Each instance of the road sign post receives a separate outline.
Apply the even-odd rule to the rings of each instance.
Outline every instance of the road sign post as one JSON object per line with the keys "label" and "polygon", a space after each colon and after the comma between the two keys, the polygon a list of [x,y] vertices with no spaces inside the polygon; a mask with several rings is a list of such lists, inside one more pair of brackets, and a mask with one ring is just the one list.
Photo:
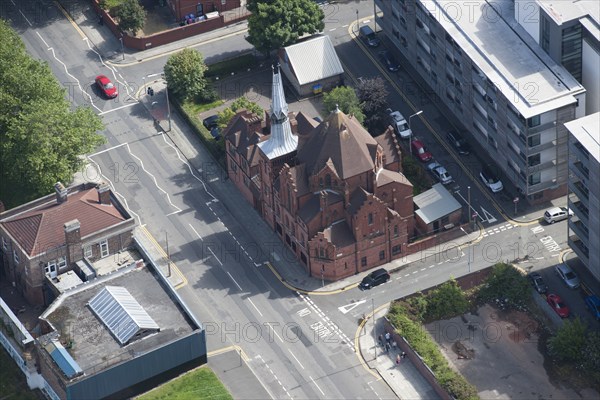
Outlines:
{"label": "road sign post", "polygon": [[515,208],[514,212],[516,216],[517,213],[517,206],[519,202],[519,197],[515,197],[513,200],[514,206]]}
{"label": "road sign post", "polygon": [[473,222],[473,226],[472,228],[474,232],[475,229],[476,219],[478,215],[476,212],[472,212],[474,213],[471,216],[471,218]]}

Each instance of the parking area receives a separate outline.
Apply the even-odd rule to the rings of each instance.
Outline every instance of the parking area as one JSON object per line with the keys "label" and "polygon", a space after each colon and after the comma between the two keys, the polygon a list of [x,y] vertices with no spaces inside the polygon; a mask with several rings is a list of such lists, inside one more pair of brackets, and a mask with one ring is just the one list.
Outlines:
{"label": "parking area", "polygon": [[539,350],[540,338],[543,330],[536,321],[523,312],[517,311],[498,311],[489,305],[485,305],[477,310],[476,314],[468,314],[448,320],[440,321],[426,325],[427,330],[438,343],[443,353],[453,367],[466,377],[468,381],[476,386],[480,397],[486,399],[598,399],[600,395],[595,389],[575,387],[556,376],[550,376],[545,366],[545,355]]}

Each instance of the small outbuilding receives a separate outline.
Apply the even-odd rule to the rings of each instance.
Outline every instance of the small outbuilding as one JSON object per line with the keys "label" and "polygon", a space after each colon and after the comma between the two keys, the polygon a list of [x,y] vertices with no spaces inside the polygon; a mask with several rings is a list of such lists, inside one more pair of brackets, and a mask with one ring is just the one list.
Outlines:
{"label": "small outbuilding", "polygon": [[279,50],[278,56],[281,69],[296,91],[301,96],[306,96],[320,93],[340,85],[343,81],[342,78],[344,71],[330,38],[326,35],[317,35],[308,38],[298,43],[286,47]]}
{"label": "small outbuilding", "polygon": [[442,184],[438,183],[430,189],[412,198],[415,206],[416,228],[419,235],[421,235],[438,232],[442,229],[450,229],[460,224],[462,213],[462,208],[460,204]]}

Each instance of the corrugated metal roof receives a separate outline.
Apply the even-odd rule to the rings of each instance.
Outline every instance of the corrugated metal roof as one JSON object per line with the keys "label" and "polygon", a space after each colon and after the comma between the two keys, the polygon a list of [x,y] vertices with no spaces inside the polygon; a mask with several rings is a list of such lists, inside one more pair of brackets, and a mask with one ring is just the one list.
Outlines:
{"label": "corrugated metal roof", "polygon": [[58,342],[53,341],[46,346],[46,350],[48,351],[52,358],[67,378],[71,378],[82,373],[83,371],[77,363],[71,356],[63,346]]}
{"label": "corrugated metal roof", "polygon": [[328,35],[323,35],[284,48],[291,66],[300,84],[301,85],[344,73],[343,68],[330,39]]}
{"label": "corrugated metal roof", "polygon": [[422,219],[425,224],[429,224],[461,208],[460,204],[444,186],[440,183],[433,185],[432,189],[413,197],[413,201],[419,208],[415,213]]}
{"label": "corrugated metal roof", "polygon": [[146,330],[159,330],[159,327],[138,302],[133,297],[126,288],[114,286],[105,286],[99,293],[90,300],[89,305],[92,310],[96,315],[107,327],[118,341],[123,345],[127,344],[139,331]]}

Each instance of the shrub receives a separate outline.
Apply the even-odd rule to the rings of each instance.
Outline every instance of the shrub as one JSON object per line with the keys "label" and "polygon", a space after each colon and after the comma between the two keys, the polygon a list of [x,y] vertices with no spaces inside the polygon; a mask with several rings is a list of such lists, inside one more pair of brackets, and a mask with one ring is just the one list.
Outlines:
{"label": "shrub", "polygon": [[566,320],[562,326],[558,330],[555,336],[551,337],[548,341],[548,346],[550,354],[561,360],[575,362],[581,361],[586,358],[586,356],[583,351],[586,344],[586,325],[578,316],[575,320],[571,321]]}
{"label": "shrub", "polygon": [[117,19],[119,23],[119,27],[124,31],[131,31],[135,37],[137,31],[143,27],[146,19],[146,12],[137,0],[125,0],[114,9],[114,15]]}
{"label": "shrub", "polygon": [[190,99],[196,99],[207,93],[206,88],[206,81],[204,74],[207,68],[202,57],[201,53],[194,49],[186,48],[177,53],[170,56],[165,65],[164,70],[165,76],[169,89],[179,101],[184,101]]}
{"label": "shrub", "polygon": [[427,302],[426,311],[424,315],[426,320],[431,320],[446,319],[465,313],[468,309],[469,303],[465,295],[454,278],[442,284],[439,288],[434,290],[427,295]]}
{"label": "shrub", "polygon": [[531,291],[527,280],[517,269],[510,265],[501,263],[494,266],[490,275],[484,283],[478,294],[479,299],[486,302],[490,302],[496,299],[505,299],[508,307],[521,307],[527,305],[531,298]]}
{"label": "shrub", "polygon": [[229,123],[235,114],[240,110],[245,109],[249,111],[258,115],[262,119],[264,116],[264,111],[261,106],[256,103],[252,102],[245,97],[242,96],[234,101],[231,106],[226,108],[219,113],[218,124],[220,128],[225,128]]}

